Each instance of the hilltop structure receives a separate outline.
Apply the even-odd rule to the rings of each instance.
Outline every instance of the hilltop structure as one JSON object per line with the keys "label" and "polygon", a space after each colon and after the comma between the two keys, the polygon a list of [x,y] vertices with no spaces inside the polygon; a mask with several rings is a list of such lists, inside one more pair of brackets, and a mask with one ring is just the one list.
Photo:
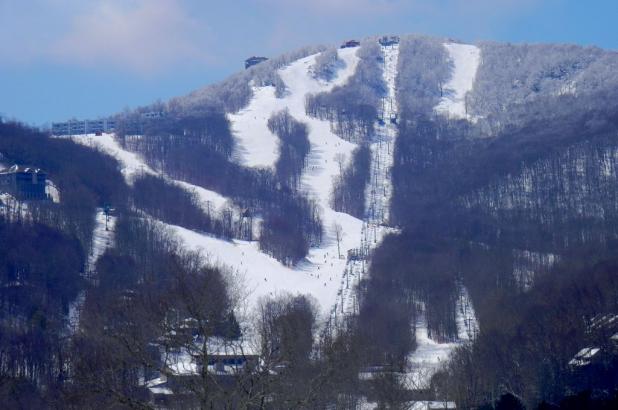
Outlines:
{"label": "hilltop structure", "polygon": [[0,193],[7,193],[20,200],[47,200],[46,187],[46,182],[47,174],[43,171],[37,168],[14,165],[13,166],[0,172]]}
{"label": "hilltop structure", "polygon": [[268,58],[267,57],[257,56],[253,56],[245,60],[245,69],[247,69],[255,65],[268,60]]}
{"label": "hilltop structure", "polygon": [[92,133],[95,134],[106,132],[111,132],[115,131],[116,125],[116,120],[113,118],[99,118],[101,119],[89,120],[78,120],[74,119],[64,122],[52,123],[52,134],[57,136],[70,135],[79,135]]}

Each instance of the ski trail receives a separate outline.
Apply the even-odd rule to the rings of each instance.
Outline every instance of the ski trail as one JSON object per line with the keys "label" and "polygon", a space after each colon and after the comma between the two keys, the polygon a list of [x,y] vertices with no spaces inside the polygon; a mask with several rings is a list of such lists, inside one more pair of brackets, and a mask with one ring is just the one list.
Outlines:
{"label": "ski trail", "polygon": [[161,172],[158,172],[150,167],[139,154],[126,150],[115,140],[113,134],[105,133],[99,136],[92,134],[78,135],[67,137],[63,136],[57,138],[70,138],[73,142],[94,148],[99,149],[115,158],[120,165],[120,170],[128,185],[132,185],[136,178],[140,175],[144,174],[160,176],[188,191],[193,192],[197,195],[200,200],[203,209],[209,214],[212,212],[232,203],[225,197],[214,191],[182,181],[170,178]]}
{"label": "ski trail", "polygon": [[456,340],[445,342],[437,342],[429,337],[425,306],[424,302],[417,304],[417,317],[413,326],[417,348],[407,356],[406,371],[403,376],[404,386],[411,390],[425,389],[429,387],[432,377],[441,367],[447,363],[453,351],[462,344],[474,340],[478,334],[479,328],[475,313],[467,289],[459,283],[459,294],[456,306],[456,316],[457,336]]}
{"label": "ski trail", "polygon": [[[339,58],[346,63],[334,79],[327,81],[318,80],[313,77],[312,70],[317,54],[300,59],[278,71],[287,89],[286,95],[275,99],[273,86],[256,88],[248,107],[235,114],[228,115],[237,143],[238,152],[234,153],[235,161],[246,167],[272,167],[278,158],[278,138],[267,129],[267,121],[273,113],[286,109],[294,119],[307,125],[310,150],[302,177],[300,190],[317,203],[324,228],[323,242],[318,246],[311,248],[305,259],[293,267],[286,266],[259,250],[259,243],[236,240],[225,241],[177,227],[172,227],[189,248],[203,251],[215,263],[221,263],[237,271],[244,279],[244,286],[249,293],[246,300],[251,308],[262,296],[273,296],[285,292],[296,294],[309,293],[316,298],[326,318],[330,316],[330,308],[335,304],[346,267],[346,256],[349,250],[360,248],[363,221],[347,214],[334,211],[331,207],[330,198],[334,180],[339,174],[338,155],[343,155],[349,159],[356,145],[340,138],[331,132],[331,123],[306,115],[305,98],[308,94],[331,91],[333,87],[345,84],[354,73],[358,62],[357,48],[338,49]],[[335,226],[341,226],[340,242],[338,247]]]}
{"label": "ski trail", "polygon": [[473,122],[477,120],[474,116],[470,115],[467,110],[466,95],[472,90],[478,67],[480,63],[480,49],[473,45],[454,43],[446,43],[444,45],[454,66],[451,77],[444,87],[445,94],[433,110],[454,119],[466,119]]}
{"label": "ski trail", "polygon": [[370,180],[365,189],[365,203],[366,211],[361,230],[360,246],[349,253],[340,288],[337,303],[331,312],[330,322],[327,330],[334,330],[345,323],[344,319],[348,316],[358,314],[359,306],[356,289],[365,274],[372,251],[378,246],[385,235],[396,230],[388,227],[390,214],[389,213],[392,190],[391,170],[394,162],[394,144],[398,133],[397,124],[398,107],[396,97],[396,81],[399,52],[399,43],[380,46],[384,57],[383,77],[387,87],[387,92],[382,101],[379,113],[380,120],[377,125],[375,135],[370,145],[371,156],[370,169]]}
{"label": "ski trail", "polygon": [[[113,247],[114,243],[114,236],[116,221],[116,217],[108,214],[101,208],[97,208],[95,218],[95,224],[92,237],[92,242],[83,276],[90,281],[96,281],[95,272],[97,262],[107,249]],[[80,314],[85,298],[85,291],[82,290],[73,302],[69,305],[68,320],[69,331],[73,334],[79,325]]]}

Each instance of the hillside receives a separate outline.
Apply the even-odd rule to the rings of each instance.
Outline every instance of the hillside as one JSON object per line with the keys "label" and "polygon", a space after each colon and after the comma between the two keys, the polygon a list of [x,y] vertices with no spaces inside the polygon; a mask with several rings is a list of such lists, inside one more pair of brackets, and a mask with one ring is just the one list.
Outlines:
{"label": "hillside", "polygon": [[[33,390],[32,406],[42,402],[113,405],[172,403],[184,406],[224,403],[229,407],[300,407],[415,406],[437,401],[467,409],[513,398],[534,409],[545,401],[569,408],[572,399],[607,404],[616,393],[618,289],[615,254],[618,232],[618,52],[562,45],[465,44],[454,40],[415,36],[367,38],[348,47],[310,47],[264,62],[186,96],[118,115],[115,134],[52,136],[12,123],[1,123],[0,163],[35,165],[46,170],[59,191],[56,202],[20,200],[17,192],[4,192],[1,222],[5,246],[0,249],[6,346],[18,339],[30,348],[7,353],[4,374],[25,395]],[[19,238],[68,258],[50,264]],[[45,354],[36,353],[32,340],[45,344]],[[35,265],[18,255],[35,255]],[[30,294],[27,305],[14,298]]]}

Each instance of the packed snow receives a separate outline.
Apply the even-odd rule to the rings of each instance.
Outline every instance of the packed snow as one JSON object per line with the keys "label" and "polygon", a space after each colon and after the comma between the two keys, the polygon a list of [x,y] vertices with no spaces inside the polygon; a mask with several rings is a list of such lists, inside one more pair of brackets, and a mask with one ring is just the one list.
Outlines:
{"label": "packed snow", "polygon": [[[237,113],[228,115],[237,142],[236,159],[242,164],[249,167],[273,167],[278,158],[279,138],[268,129],[267,123],[272,114],[288,108],[290,112],[297,120],[310,123],[310,127],[317,127],[312,131],[315,135],[319,134],[326,140],[331,140],[331,136],[335,138],[330,131],[329,124],[306,116],[305,111],[305,95],[309,93],[328,92],[335,86],[344,84],[355,71],[358,60],[355,54],[358,48],[351,48],[339,50],[339,58],[344,61],[345,66],[332,81],[322,81],[316,79],[309,73],[317,55],[312,55],[296,61],[279,71],[279,75],[286,84],[287,92],[283,98],[277,98],[275,94],[275,86],[253,87],[253,97],[248,106]],[[319,145],[324,145],[322,139]]]}
{"label": "packed snow", "polygon": [[[114,245],[114,236],[116,221],[116,217],[106,212],[101,208],[97,208],[95,216],[95,225],[93,230],[91,246],[89,252],[85,270],[84,277],[90,280],[97,280],[94,276],[97,261],[105,252],[108,249]],[[82,290],[78,295],[75,300],[70,303],[68,315],[68,325],[69,331],[74,332],[78,327],[80,318],[80,314],[85,298],[85,291]]]}
{"label": "packed snow", "polygon": [[117,159],[121,167],[121,172],[128,184],[132,184],[136,177],[141,174],[151,174],[153,175],[158,174],[142,160],[138,154],[129,151],[122,148],[118,142],[114,138],[113,134],[107,133],[100,135],[90,134],[70,136],[69,138],[74,142],[94,148],[98,149]]}
{"label": "packed snow", "polygon": [[204,208],[207,212],[207,214],[211,214],[212,211],[218,210],[226,206],[231,206],[232,202],[225,197],[214,191],[206,189],[202,187],[178,180],[174,180],[175,183],[186,190],[194,192],[198,197],[202,204],[202,208]]}
{"label": "packed snow", "polygon": [[441,367],[447,363],[452,352],[463,343],[473,340],[478,333],[479,328],[467,289],[460,284],[460,294],[457,302],[456,311],[457,339],[449,342],[438,342],[429,337],[425,307],[423,303],[418,303],[416,320],[414,327],[417,348],[407,357],[407,368],[403,380],[405,386],[411,390],[428,388],[431,378]]}
{"label": "packed snow", "polygon": [[472,90],[478,67],[480,63],[480,50],[477,46],[457,43],[446,43],[444,45],[453,64],[453,69],[451,77],[444,87],[445,92],[439,103],[435,108],[436,112],[441,113],[451,118],[460,119],[467,119],[474,122],[477,119],[467,112],[466,97],[467,93]]}
{"label": "packed snow", "polygon": [[382,225],[387,225],[389,221],[390,202],[392,195],[391,169],[394,161],[394,146],[398,131],[396,122],[397,122],[398,109],[396,93],[396,80],[399,50],[399,43],[394,45],[381,47],[384,57],[383,77],[387,87],[387,95],[383,98],[381,112],[381,121],[376,128],[376,135],[370,146],[371,150],[371,179],[365,193],[367,208],[366,219],[371,223]]}
{"label": "packed snow", "polygon": [[[294,267],[289,267],[268,255],[260,251],[258,242],[237,240],[227,241],[176,226],[170,226],[189,249],[201,251],[211,263],[228,267],[239,273],[243,280],[243,291],[248,293],[246,300],[249,309],[255,306],[261,296],[274,296],[288,292],[294,294],[311,294],[323,309],[334,305],[342,279],[341,272],[345,270],[346,260],[338,257],[336,244],[319,248],[312,249],[306,261]],[[354,242],[354,238],[351,234],[344,237],[342,241],[342,248],[354,246],[347,243]]]}
{"label": "packed snow", "polygon": [[[276,98],[274,87],[255,88],[253,98],[248,107],[229,117],[239,148],[235,159],[242,164],[251,167],[272,167],[278,158],[278,137],[269,131],[266,124],[272,114],[285,109],[298,121],[307,123],[311,148],[301,182],[301,189],[317,202],[322,211],[321,215],[325,231],[322,245],[311,249],[305,260],[294,267],[288,267],[260,251],[257,242],[225,241],[176,227],[177,232],[191,247],[204,250],[214,260],[230,266],[245,276],[247,289],[250,293],[249,303],[254,305],[261,296],[274,295],[285,292],[311,294],[317,299],[322,309],[328,309],[334,305],[343,280],[348,250],[359,248],[364,222],[347,214],[334,211],[329,204],[334,179],[339,173],[339,166],[335,159],[339,153],[349,159],[355,145],[341,139],[332,133],[330,123],[307,116],[305,110],[305,98],[306,94],[330,91],[334,86],[344,84],[355,71],[358,60],[355,54],[358,48],[339,49],[339,57],[345,62],[345,66],[332,81],[317,80],[310,73],[317,54],[296,61],[278,72],[288,89],[284,98]],[[340,227],[341,234],[338,253],[336,230]]]}
{"label": "packed snow", "polygon": [[414,390],[423,389],[429,387],[430,379],[448,360],[451,353],[460,343],[455,342],[439,343],[429,338],[425,311],[421,310],[418,314],[415,325],[415,335],[417,347],[409,356],[407,362],[407,370],[404,379],[404,385],[409,389]]}
{"label": "packed snow", "polygon": [[95,225],[93,232],[92,243],[88,258],[86,270],[87,275],[94,272],[97,260],[106,252],[104,251],[113,246],[114,240],[114,233],[116,221],[116,217],[110,214],[105,212],[102,208],[98,208],[96,212]]}
{"label": "packed snow", "polygon": [[396,81],[399,52],[399,43],[380,46],[384,57],[383,77],[388,90],[382,100],[380,114],[381,121],[376,125],[376,132],[370,144],[371,155],[370,170],[370,180],[365,189],[365,216],[361,230],[360,247],[354,250],[356,255],[349,259],[343,275],[342,285],[339,291],[337,302],[331,312],[331,324],[336,328],[343,324],[346,317],[358,313],[359,307],[356,289],[363,278],[368,266],[368,259],[373,249],[378,246],[385,235],[396,230],[388,227],[390,203],[392,195],[392,188],[391,171],[394,160],[394,146],[398,131],[396,122],[398,113],[398,109],[396,97]]}
{"label": "packed snow", "polygon": [[[287,108],[294,118],[308,125],[308,136],[311,146],[306,168],[301,179],[301,189],[319,205],[324,228],[323,243],[318,247],[311,248],[305,259],[293,267],[286,266],[270,256],[260,251],[258,242],[237,240],[227,241],[176,226],[170,226],[188,248],[203,252],[212,263],[224,265],[232,269],[243,277],[243,291],[248,292],[247,307],[253,307],[262,296],[273,296],[287,292],[294,294],[311,294],[316,299],[326,316],[331,315],[346,284],[348,293],[352,294],[349,284],[347,256],[349,251],[361,248],[363,242],[376,244],[384,229],[369,229],[366,223],[347,214],[334,211],[329,204],[334,178],[340,173],[336,157],[342,155],[349,160],[356,145],[341,139],[332,133],[330,123],[307,116],[305,110],[305,96],[309,93],[330,91],[334,86],[344,84],[354,72],[357,65],[356,48],[338,50],[339,56],[345,63],[345,68],[340,69],[337,77],[330,81],[317,80],[310,73],[317,55],[302,58],[278,72],[288,88],[284,98],[275,98],[274,87],[264,87],[256,89],[252,100],[247,108],[238,113],[229,116],[240,150],[236,154],[236,160],[246,166],[272,167],[278,156],[278,137],[268,131],[267,122],[272,114]],[[130,169],[140,169],[134,157],[119,156],[119,147],[114,147],[115,156],[124,159]],[[215,199],[204,194],[203,199],[216,203]],[[225,198],[220,197],[218,204],[224,203]],[[340,233],[340,240],[337,244],[337,229]]]}
{"label": "packed snow", "polygon": [[72,141],[80,144],[99,149],[115,158],[119,163],[121,167],[121,172],[128,184],[132,184],[138,175],[144,174],[159,175],[187,190],[196,193],[201,202],[204,209],[208,212],[219,209],[228,203],[228,199],[216,192],[205,188],[182,181],[172,179],[167,177],[162,173],[154,170],[137,154],[124,149],[115,139],[113,134],[105,133],[98,136],[94,134],[78,135],[70,137]]}

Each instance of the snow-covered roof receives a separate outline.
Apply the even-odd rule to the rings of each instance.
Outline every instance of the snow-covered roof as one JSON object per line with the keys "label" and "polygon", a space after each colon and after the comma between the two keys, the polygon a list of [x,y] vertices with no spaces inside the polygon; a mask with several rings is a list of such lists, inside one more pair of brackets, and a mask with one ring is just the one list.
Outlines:
{"label": "snow-covered roof", "polygon": [[569,365],[574,366],[584,366],[590,364],[591,360],[600,350],[600,348],[592,347],[587,347],[582,349],[569,361]]}
{"label": "snow-covered roof", "polygon": [[[201,353],[201,338],[195,338],[195,349],[188,347],[182,347],[177,352],[163,353],[165,364],[172,374],[182,376],[193,375],[197,374],[200,370],[198,363],[195,357],[196,353]],[[218,337],[212,337],[208,339],[207,350],[209,358],[214,359],[224,357],[245,357],[247,358],[257,356],[257,352],[247,339],[231,340]],[[240,364],[225,369],[223,373],[229,373],[244,365]],[[211,364],[207,368],[209,372],[219,372]]]}
{"label": "snow-covered roof", "polygon": [[6,169],[0,170],[0,173],[5,173],[3,174],[12,173],[34,173],[38,174],[41,173],[45,173],[44,171],[39,168],[34,167],[30,166],[21,166],[16,164]]}
{"label": "snow-covered roof", "polygon": [[163,374],[162,376],[152,379],[145,383],[146,387],[148,388],[151,393],[155,394],[168,395],[172,395],[173,391],[168,387],[167,379]]}

